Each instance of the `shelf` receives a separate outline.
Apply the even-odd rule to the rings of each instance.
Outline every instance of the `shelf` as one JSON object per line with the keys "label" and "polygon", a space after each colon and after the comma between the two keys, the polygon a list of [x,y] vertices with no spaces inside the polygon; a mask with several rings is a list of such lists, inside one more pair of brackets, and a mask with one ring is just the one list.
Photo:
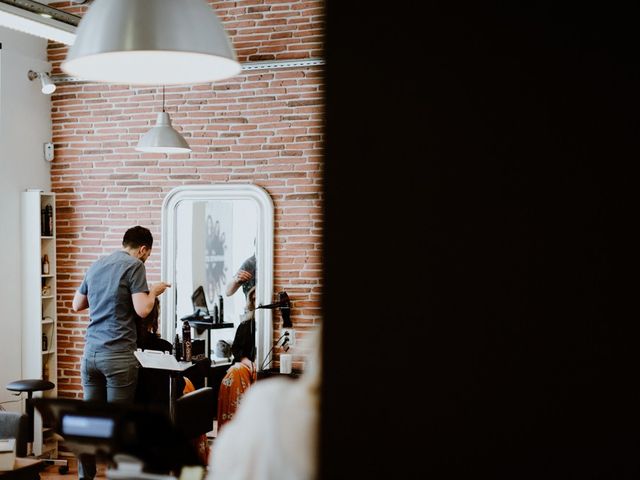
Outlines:
{"label": "shelf", "polygon": [[217,323],[198,321],[189,321],[189,326],[193,326],[195,328],[204,330],[209,329],[214,329],[233,328],[235,324],[230,322],[224,323]]}
{"label": "shelf", "polygon": [[[22,193],[21,200],[21,242],[24,247],[22,251],[22,272],[21,359],[21,370],[24,378],[43,378],[57,384],[58,363],[57,344],[58,287],[56,262],[55,204],[56,194],[29,190]],[[44,425],[44,419],[35,415],[33,426],[32,452],[37,456],[57,457],[57,444],[59,440],[50,425]],[[42,210],[50,206],[53,222],[52,229],[44,229]],[[43,398],[57,398],[57,388],[41,393]],[[43,269],[43,259],[46,254],[48,258],[48,269]],[[42,349],[44,336],[46,336],[46,350]]]}

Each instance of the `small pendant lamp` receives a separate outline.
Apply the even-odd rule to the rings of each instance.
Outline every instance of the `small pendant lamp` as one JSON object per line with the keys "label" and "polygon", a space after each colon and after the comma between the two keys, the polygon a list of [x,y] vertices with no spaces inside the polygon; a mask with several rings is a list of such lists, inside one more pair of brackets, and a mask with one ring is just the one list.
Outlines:
{"label": "small pendant lamp", "polygon": [[165,89],[163,85],[162,100],[162,112],[157,114],[156,125],[141,137],[135,150],[148,153],[164,153],[168,154],[183,153],[190,153],[191,149],[185,139],[172,127],[169,115],[165,110]]}
{"label": "small pendant lamp", "polygon": [[141,85],[160,85],[206,83],[234,76],[240,72],[241,68],[224,28],[211,7],[203,0],[95,0],[79,23],[76,39],[61,67],[65,73],[89,81]]}

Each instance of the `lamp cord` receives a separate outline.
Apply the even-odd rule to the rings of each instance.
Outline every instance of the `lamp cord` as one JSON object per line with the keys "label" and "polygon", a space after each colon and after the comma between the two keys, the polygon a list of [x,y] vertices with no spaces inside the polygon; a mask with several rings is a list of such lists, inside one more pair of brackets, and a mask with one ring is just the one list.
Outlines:
{"label": "lamp cord", "polygon": [[165,110],[165,87],[163,84],[162,91],[162,111],[164,114]]}
{"label": "lamp cord", "polygon": [[283,333],[280,337],[274,344],[265,357],[262,364],[260,368],[260,370],[264,370],[265,366],[271,363],[272,359],[267,363],[266,363],[269,358],[269,356],[278,345],[281,340],[285,337],[287,332]]}

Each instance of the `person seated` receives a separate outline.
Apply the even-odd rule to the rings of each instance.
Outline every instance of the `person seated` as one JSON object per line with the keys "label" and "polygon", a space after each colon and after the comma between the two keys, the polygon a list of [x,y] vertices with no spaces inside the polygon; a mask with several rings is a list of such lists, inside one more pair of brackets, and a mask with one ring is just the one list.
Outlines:
{"label": "person seated", "polygon": [[281,480],[311,480],[317,478],[317,471],[321,374],[320,331],[308,333],[305,343],[310,353],[302,375],[296,380],[279,377],[261,380],[247,392],[236,414],[220,433],[211,454],[207,480],[241,479],[246,480],[276,479]]}
{"label": "person seated", "polygon": [[241,322],[236,331],[231,348],[234,363],[230,366],[221,382],[218,397],[217,423],[219,432],[227,422],[232,419],[244,394],[257,379],[255,360],[256,353],[255,346],[255,320],[251,318]]}
{"label": "person seated", "polygon": [[[159,370],[139,368],[138,383],[136,391],[136,403],[159,406],[169,411],[169,395],[159,395],[158,392],[166,392],[168,387],[169,377],[168,372]],[[172,353],[173,349],[173,345],[166,340],[161,338],[158,333],[159,301],[156,299],[154,306],[146,318],[136,317],[137,347],[143,350],[154,350]],[[184,377],[178,378],[178,392],[184,392],[185,384]]]}
{"label": "person seated", "polygon": [[[136,403],[141,404],[159,406],[169,412],[169,398],[168,391],[169,373],[161,370],[140,368],[136,393]],[[153,309],[146,318],[136,317],[137,343],[138,348],[145,350],[154,350],[172,353],[173,345],[166,340],[162,339],[158,333],[159,303],[156,299]],[[205,434],[194,440],[194,444],[203,463],[207,463],[209,455],[209,445]],[[184,395],[196,390],[192,381],[187,376],[180,376],[177,381],[178,391]]]}
{"label": "person seated", "polygon": [[246,296],[246,304],[244,312],[240,317],[240,320],[243,321],[253,319],[255,318],[255,308],[256,288],[254,285],[248,292]]}

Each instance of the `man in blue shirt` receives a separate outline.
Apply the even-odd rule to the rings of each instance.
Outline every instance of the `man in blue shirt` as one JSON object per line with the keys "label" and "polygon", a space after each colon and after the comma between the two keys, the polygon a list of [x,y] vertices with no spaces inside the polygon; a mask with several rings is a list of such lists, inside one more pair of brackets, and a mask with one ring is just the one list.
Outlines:
{"label": "man in blue shirt", "polygon": [[[145,318],[152,310],[156,300],[170,285],[161,281],[148,288],[144,263],[151,253],[153,238],[149,230],[140,226],[129,228],[124,236],[122,249],[100,259],[91,265],[73,299],[73,311],[78,312],[89,308],[89,323],[86,331],[84,353],[81,365],[81,375],[85,400],[95,400],[105,402],[134,402],[139,365],[134,355],[137,340],[135,315]],[[79,464],[79,477],[88,480],[94,479],[96,473],[95,460],[86,458]]]}

